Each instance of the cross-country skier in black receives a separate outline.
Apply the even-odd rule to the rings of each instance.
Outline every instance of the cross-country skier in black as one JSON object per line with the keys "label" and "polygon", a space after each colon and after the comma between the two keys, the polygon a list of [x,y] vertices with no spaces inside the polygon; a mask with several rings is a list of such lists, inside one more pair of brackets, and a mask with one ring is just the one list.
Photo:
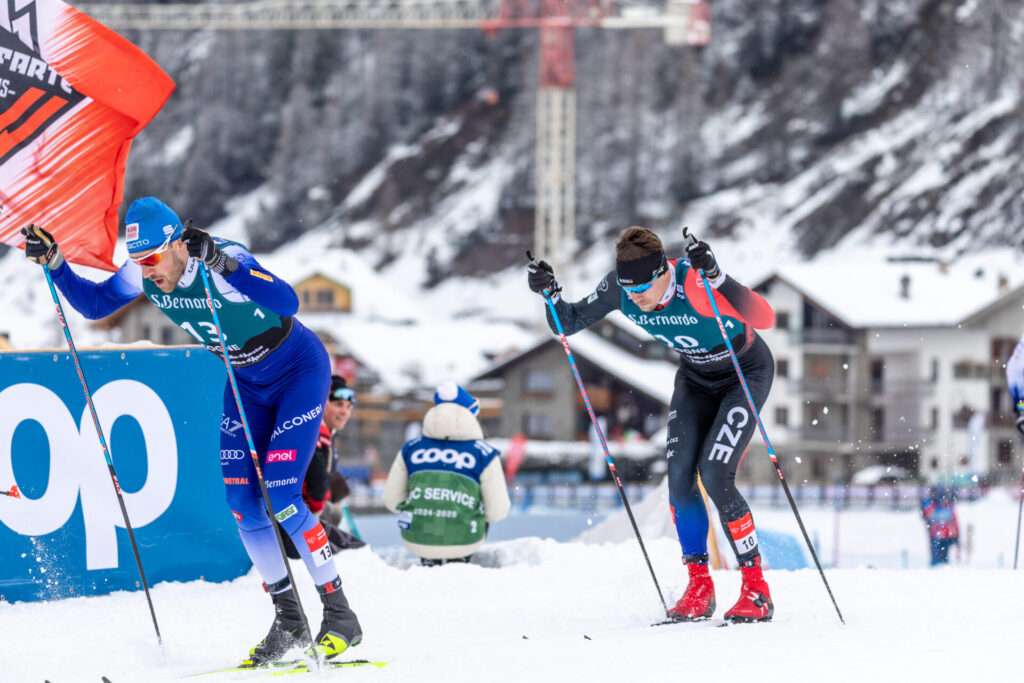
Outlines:
{"label": "cross-country skier in black", "polygon": [[[735,486],[735,474],[743,453],[756,427],[697,269],[706,274],[754,400],[760,411],[771,387],[775,364],[770,350],[754,330],[773,327],[775,313],[762,297],[722,272],[706,242],[693,240],[687,250],[687,259],[667,260],[660,238],[647,228],[629,227],[620,234],[616,244],[616,269],[605,276],[588,298],[569,304],[557,296],[560,289],[549,263],[532,261],[528,269],[528,283],[534,292],[550,295],[566,335],[588,328],[616,308],[660,342],[677,352],[680,361],[669,411],[667,455],[671,511],[689,575],[688,587],[668,616],[681,621],[708,619],[716,609],[715,593],[707,564],[709,519],[698,488],[698,473],[719,514],[740,566],[742,581],[741,598],[724,614],[726,620],[746,622],[771,620],[774,605],[761,570],[761,560],[750,507]],[[556,330],[548,309],[548,324]]]}

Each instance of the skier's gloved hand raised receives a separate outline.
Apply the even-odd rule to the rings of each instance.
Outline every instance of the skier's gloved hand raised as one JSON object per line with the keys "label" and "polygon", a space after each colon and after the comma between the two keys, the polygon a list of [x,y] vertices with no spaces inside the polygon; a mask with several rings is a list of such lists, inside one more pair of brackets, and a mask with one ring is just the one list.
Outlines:
{"label": "skier's gloved hand raised", "polygon": [[554,276],[552,266],[545,261],[541,261],[531,258],[528,268],[528,282],[530,289],[534,292],[550,296],[561,291],[561,287],[557,282]]}
{"label": "skier's gloved hand raised", "polygon": [[690,232],[688,228],[684,227],[683,232],[686,253],[692,267],[702,270],[712,285],[717,287],[724,278],[723,274],[709,246],[706,242],[699,240]]}
{"label": "skier's gloved hand raised", "polygon": [[221,274],[228,274],[235,271],[238,266],[237,261],[220,250],[211,236],[205,231],[195,227],[191,219],[186,222],[186,227],[182,234],[182,239],[185,243],[189,255],[203,262],[214,272]]}
{"label": "skier's gloved hand raised", "polygon": [[51,234],[39,226],[32,224],[22,228],[21,232],[25,237],[25,253],[30,260],[41,265],[47,265],[52,272],[59,269],[64,260],[57,243]]}

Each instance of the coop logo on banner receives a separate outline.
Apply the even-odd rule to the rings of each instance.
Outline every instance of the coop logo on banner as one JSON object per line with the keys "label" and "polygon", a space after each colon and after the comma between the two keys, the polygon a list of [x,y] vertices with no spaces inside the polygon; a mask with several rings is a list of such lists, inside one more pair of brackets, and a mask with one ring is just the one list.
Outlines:
{"label": "coop logo on banner", "polygon": [[[0,521],[14,532],[28,536],[42,536],[59,530],[69,522],[80,498],[84,521],[86,566],[90,570],[116,568],[118,564],[117,530],[125,525],[91,415],[87,407],[78,415],[73,415],[60,397],[45,386],[19,382],[0,391],[0,482],[14,482],[12,447],[15,432],[24,422],[36,422],[45,433],[50,449],[37,454],[41,458],[49,458],[48,479],[44,494],[37,499],[23,498],[12,504],[0,506]],[[158,395],[146,385],[135,380],[119,379],[99,387],[92,396],[108,445],[114,422],[128,416],[137,422],[145,442],[146,479],[139,491],[122,493],[131,524],[136,529],[154,521],[166,511],[174,498],[178,473],[177,441],[168,410]],[[111,453],[116,468],[118,454]]]}

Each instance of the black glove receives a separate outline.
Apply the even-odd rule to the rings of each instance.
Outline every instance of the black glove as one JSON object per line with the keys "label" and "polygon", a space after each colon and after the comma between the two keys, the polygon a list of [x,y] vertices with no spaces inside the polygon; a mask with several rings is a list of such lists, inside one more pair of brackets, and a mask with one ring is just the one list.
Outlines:
{"label": "black glove", "polygon": [[695,236],[688,232],[688,228],[684,228],[683,232],[686,245],[686,253],[692,267],[702,270],[707,278],[713,283],[716,283],[720,278],[722,274],[715,258],[708,244],[703,241],[697,240]]}
{"label": "black glove", "polygon": [[189,256],[204,262],[212,271],[221,274],[229,274],[237,269],[238,265],[237,261],[219,249],[211,236],[205,231],[195,227],[192,220],[188,220],[182,238],[185,243]]}
{"label": "black glove", "polygon": [[528,266],[528,282],[530,289],[534,292],[543,294],[550,296],[562,290],[554,276],[552,266],[545,261],[538,261],[532,258]]}
{"label": "black glove", "polygon": [[25,253],[30,260],[41,265],[47,265],[52,272],[60,267],[64,260],[57,243],[49,232],[39,226],[32,224],[22,228],[21,232],[25,237]]}
{"label": "black glove", "polygon": [[1024,412],[1018,412],[1016,420],[1016,427],[1024,436]]}

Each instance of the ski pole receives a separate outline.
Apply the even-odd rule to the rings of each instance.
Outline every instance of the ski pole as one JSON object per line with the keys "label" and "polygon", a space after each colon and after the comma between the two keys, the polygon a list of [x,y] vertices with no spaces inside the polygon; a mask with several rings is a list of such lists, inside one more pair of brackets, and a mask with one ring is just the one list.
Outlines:
{"label": "ski pole", "polygon": [[[760,433],[797,521],[803,537],[823,581],[829,596],[841,622],[845,623],[816,553],[808,535],[775,453],[769,440],[741,368],[736,354],[724,325],[721,315],[714,297],[712,288],[702,269],[698,269],[714,313],[719,328],[721,332],[751,412],[754,417]],[[684,228],[684,240],[692,244],[696,243],[696,238]]]}
{"label": "ski pole", "polygon": [[[629,519],[662,604],[664,611],[668,614],[668,609],[630,506],[614,463],[611,457],[602,431],[585,388],[552,300],[553,294],[546,291],[542,294],[549,308],[563,347],[566,353],[579,390],[587,409],[589,416],[598,436],[609,469],[615,482]],[[528,257],[532,263],[536,263],[536,259],[527,251]]]}
{"label": "ski pole", "polygon": [[1022,470],[1022,477],[1020,491],[1020,501],[1018,511],[1017,530],[1015,540],[1015,546],[1013,570],[1016,570],[1018,565],[1018,554],[1020,542],[1022,510],[1024,512],[1024,470]]}
{"label": "ski pole", "polygon": [[362,541],[363,540],[358,530],[354,519],[347,504],[341,503],[340,507],[343,517],[351,531],[352,535],[358,540]]}
{"label": "ski pole", "polygon": [[[109,450],[103,432],[82,368],[79,357],[63,312],[62,306],[58,297],[48,264],[42,266],[66,340],[73,358],[76,369],[103,453],[129,538],[152,619],[158,642],[162,647],[162,640],[148,586],[135,537],[128,515],[123,496],[116,475]],[[6,495],[13,497],[20,497],[15,485]]]}
{"label": "ski pole", "polygon": [[[258,456],[248,424],[226,345],[226,340],[219,319],[214,302],[206,264],[200,261],[200,269],[208,304],[221,348],[229,381],[246,438],[266,509],[270,517],[279,549],[283,558],[287,576],[292,586],[302,619],[304,632],[315,652],[315,647],[306,615],[301,603],[297,586],[293,576],[284,545],[279,524],[272,523],[276,517],[262,472]],[[317,661],[318,671],[320,667],[318,659]]]}
{"label": "ski pole", "polygon": [[21,494],[18,489],[17,485],[12,485],[9,491],[0,490],[0,494],[8,496],[14,498],[20,498]]}

